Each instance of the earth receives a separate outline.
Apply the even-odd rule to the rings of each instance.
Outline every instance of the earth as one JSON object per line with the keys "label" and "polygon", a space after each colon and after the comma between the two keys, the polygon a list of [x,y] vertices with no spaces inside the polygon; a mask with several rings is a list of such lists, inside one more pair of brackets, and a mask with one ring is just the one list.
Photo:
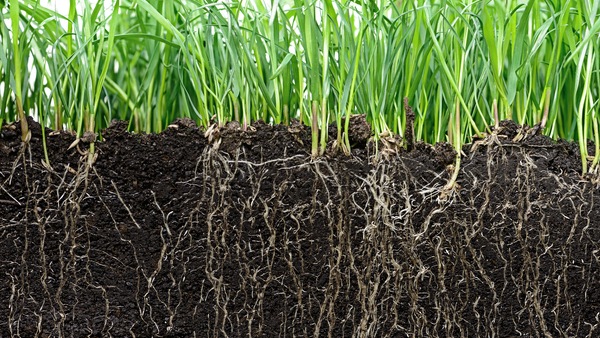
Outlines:
{"label": "earth", "polygon": [[[161,134],[134,134],[127,132],[127,122],[115,122],[97,138],[95,164],[87,165],[89,143],[84,138],[73,148],[74,134],[45,130],[50,165],[44,165],[42,128],[30,119],[32,138],[28,148],[21,145],[19,124],[2,125],[0,140],[0,294],[0,337],[499,337],[600,337],[600,199],[594,178],[580,176],[581,161],[577,144],[549,139],[507,120],[486,138],[465,146],[457,183],[450,192],[444,188],[453,171],[454,152],[449,144],[429,145],[417,142],[404,149],[398,137],[371,142],[367,123],[356,117],[351,124],[353,151],[347,156],[331,142],[325,156],[313,160],[310,155],[310,129],[298,123],[272,126],[258,122],[246,131],[235,123],[205,131],[189,120],[177,120]],[[331,140],[338,132],[330,127]]]}

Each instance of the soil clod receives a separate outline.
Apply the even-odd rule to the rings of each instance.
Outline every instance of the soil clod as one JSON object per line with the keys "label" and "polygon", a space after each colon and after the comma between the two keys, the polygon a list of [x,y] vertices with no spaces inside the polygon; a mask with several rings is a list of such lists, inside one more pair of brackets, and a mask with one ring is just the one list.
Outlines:
{"label": "soil clod", "polygon": [[406,145],[408,151],[412,151],[414,148],[414,125],[415,115],[412,108],[408,103],[408,98],[404,97],[405,122],[406,121],[404,136]]}
{"label": "soil clod", "polygon": [[350,116],[349,128],[349,140],[352,146],[356,147],[361,148],[365,147],[366,143],[370,139],[372,134],[370,124],[368,123],[364,114],[354,115]]}

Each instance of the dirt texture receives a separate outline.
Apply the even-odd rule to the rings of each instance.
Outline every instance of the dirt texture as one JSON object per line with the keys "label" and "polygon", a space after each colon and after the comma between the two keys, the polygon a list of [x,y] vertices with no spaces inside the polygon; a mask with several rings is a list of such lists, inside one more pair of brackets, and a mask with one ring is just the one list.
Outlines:
{"label": "dirt texture", "polygon": [[598,188],[580,175],[580,159],[576,144],[553,141],[506,121],[490,136],[465,147],[457,186],[451,193],[442,191],[453,170],[454,153],[450,145],[431,146],[416,142],[410,152],[384,142],[378,149],[365,139],[364,122],[353,120],[359,131],[351,137],[355,146],[350,157],[330,150],[323,158],[310,159],[310,130],[294,120],[290,126],[271,126],[258,122],[244,132],[237,123],[203,131],[187,120],[178,120],[161,134],[139,135],[127,133],[127,123],[117,121],[98,138],[96,163],[87,167],[87,142],[68,148],[76,138],[70,133],[46,131],[51,169],[43,165],[42,129],[33,122],[30,148],[21,147],[19,124],[4,125],[0,138],[0,337],[596,337],[600,336],[600,201]]}

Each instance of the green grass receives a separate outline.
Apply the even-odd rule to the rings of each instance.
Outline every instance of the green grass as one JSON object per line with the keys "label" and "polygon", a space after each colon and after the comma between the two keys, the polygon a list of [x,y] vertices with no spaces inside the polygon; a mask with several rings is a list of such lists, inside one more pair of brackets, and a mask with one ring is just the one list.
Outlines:
{"label": "green grass", "polygon": [[598,112],[600,92],[600,17],[598,1],[569,0],[499,1],[395,1],[297,0],[224,2],[163,0],[70,1],[71,9],[66,18],[44,7],[44,0],[11,1],[1,7],[0,100],[0,121],[9,122],[32,114],[46,126],[83,132],[104,129],[113,118],[130,121],[130,129],[137,132],[159,132],[177,117],[191,117],[203,126],[237,119],[245,129],[255,120],[288,124],[294,117],[313,129],[313,156],[323,154],[328,135],[323,132],[325,124],[336,123],[339,131],[335,144],[347,153],[350,146],[347,136],[348,116],[365,113],[377,137],[391,133],[402,135],[406,124],[402,98],[407,97],[416,114],[414,130],[416,138],[430,143],[449,141],[458,149],[475,135],[487,132],[501,119],[512,119],[524,125],[544,124],[543,132],[550,137],[580,141],[583,173],[597,171],[600,151],[588,162],[586,143],[589,138],[599,143]]}
{"label": "green grass", "polygon": [[[22,134],[22,139],[24,143],[28,142],[30,135],[25,117],[23,106],[23,61],[22,56],[26,54],[26,40],[22,38],[27,36],[20,33],[20,8],[19,1],[15,0],[10,0],[10,10],[9,12],[11,24],[11,32],[18,32],[12,35],[12,63],[13,65],[11,86],[14,90],[16,111],[21,122]],[[11,66],[6,63],[7,70]]]}

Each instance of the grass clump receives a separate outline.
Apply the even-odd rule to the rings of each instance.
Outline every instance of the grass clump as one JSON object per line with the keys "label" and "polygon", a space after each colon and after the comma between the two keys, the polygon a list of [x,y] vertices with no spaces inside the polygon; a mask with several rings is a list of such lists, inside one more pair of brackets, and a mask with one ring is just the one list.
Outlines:
{"label": "grass clump", "polygon": [[335,144],[348,153],[348,118],[353,114],[365,114],[377,138],[393,133],[403,135],[407,123],[402,99],[406,97],[415,114],[414,129],[415,139],[431,143],[449,141],[458,150],[474,136],[487,132],[502,119],[512,119],[521,124],[535,125],[549,137],[579,140],[582,158],[582,173],[598,170],[600,151],[588,160],[586,140],[600,141],[597,116],[600,84],[599,37],[600,25],[598,3],[580,0],[560,1],[398,1],[290,0],[273,2],[264,0],[215,2],[198,0],[179,1],[139,0],[69,2],[69,13],[64,17],[38,0],[12,1],[0,7],[2,41],[0,121],[11,121],[31,115],[50,128],[76,130],[79,136],[106,128],[113,118],[129,121],[131,131],[159,132],[177,117],[190,117],[206,128],[214,120],[219,126],[236,119],[246,129],[253,120],[288,124],[294,117],[313,129],[313,157],[323,154],[327,141],[326,125],[334,122],[338,127]]}

